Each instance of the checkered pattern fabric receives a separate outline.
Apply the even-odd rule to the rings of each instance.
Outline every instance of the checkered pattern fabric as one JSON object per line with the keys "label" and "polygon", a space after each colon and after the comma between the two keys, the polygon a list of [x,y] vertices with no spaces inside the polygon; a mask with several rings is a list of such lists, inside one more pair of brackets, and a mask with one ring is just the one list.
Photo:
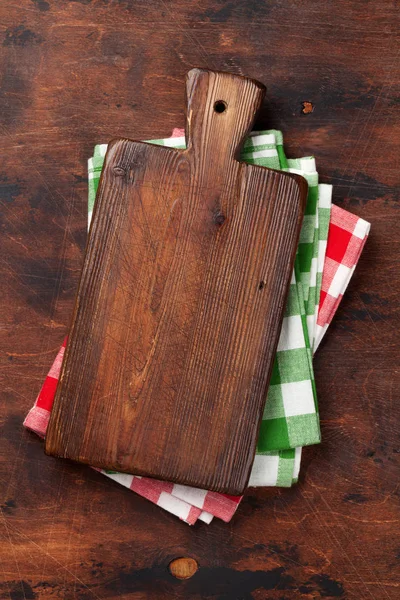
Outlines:
{"label": "checkered pattern fabric", "polygon": [[316,223],[316,215],[318,200],[318,176],[315,170],[315,160],[307,158],[296,161],[286,159],[281,142],[283,138],[279,132],[275,132],[275,137],[280,142],[276,146],[281,168],[288,171],[298,173],[306,178],[309,186],[306,208],[298,249],[279,341],[258,441],[257,453],[274,450],[292,449],[320,442],[319,419],[311,353],[311,344],[307,324],[305,295],[308,291],[311,270],[312,248]]}
{"label": "checkered pattern fabric", "polygon": [[[324,249],[320,242],[327,234],[325,227],[324,212],[328,211],[327,220],[329,225],[329,213],[330,209],[325,197],[331,193],[331,186],[318,184],[318,176],[314,157],[307,157],[300,159],[287,159],[288,166],[287,171],[302,174],[307,180],[309,185],[307,206],[300,238],[298,253],[298,263],[299,277],[302,284],[309,341],[311,346],[313,345],[316,308],[319,298],[319,292],[317,284],[318,276],[318,261],[324,262]],[[321,207],[324,202],[328,208],[326,210]],[[320,232],[320,217],[322,219]]]}
{"label": "checkered pattern fabric", "polygon": [[[308,334],[311,322],[310,315],[305,315],[306,307],[304,293],[308,293],[308,301],[315,296],[313,307],[315,318],[318,313],[318,301],[319,291],[325,284],[322,276],[330,209],[331,186],[318,185],[315,211],[313,241],[310,261],[309,246],[297,255],[278,351],[287,352],[298,349],[297,345],[305,343],[313,399],[315,395],[311,362],[311,347],[314,338]],[[165,509],[191,525],[198,520],[210,523],[214,515],[228,522],[232,517],[240,501],[240,497],[233,497],[188,487],[125,474],[101,471],[106,475]],[[301,447],[286,448],[281,450],[258,450],[254,463],[249,486],[288,486],[297,481],[300,467]],[[282,134],[276,130],[251,134],[245,145],[242,158],[247,161],[273,168],[294,169],[312,173],[310,158],[292,161],[286,159],[283,149]],[[63,345],[50,371],[36,402],[23,424],[44,437],[55,393],[65,345]],[[299,366],[299,371],[290,382],[282,381],[281,375],[288,366],[277,355],[274,368],[274,376],[280,378],[276,384],[283,392],[278,403],[283,403],[285,411],[284,421],[290,431],[290,417],[303,415],[291,415],[296,409],[290,391],[294,394],[301,394],[302,380],[299,387],[290,384],[298,384],[299,373],[306,365],[293,360],[293,365]],[[107,145],[96,146],[93,158],[89,160],[89,196],[88,208],[89,224]],[[174,130],[173,139],[154,140],[159,144],[183,148],[185,141],[182,130]],[[353,226],[354,216],[342,210],[342,216],[337,218],[340,228],[349,231]],[[338,268],[336,275],[336,285],[348,285],[348,273]],[[307,444],[307,425],[302,429],[300,421],[295,420],[301,440],[298,445]],[[280,419],[275,410],[262,421],[273,422]],[[339,233],[335,230],[329,237],[329,245],[335,246],[335,240]],[[331,312],[327,309],[323,319],[332,319],[335,309]],[[310,392],[309,387],[301,400],[305,407],[304,396],[309,402]],[[360,226],[354,226],[353,231],[360,232]],[[330,322],[326,321],[321,337]],[[318,417],[314,404],[314,414],[318,424]],[[303,240],[310,239],[304,234]],[[322,322],[319,314],[318,323]]]}
{"label": "checkered pattern fabric", "polygon": [[[293,473],[290,479],[278,478],[281,485],[290,486],[295,475],[295,448],[302,445],[308,445],[320,442],[319,420],[316,395],[305,311],[305,302],[298,284],[302,282],[304,290],[308,292],[318,197],[318,176],[316,172],[314,159],[287,160],[283,152],[282,133],[275,131],[252,132],[245,142],[241,159],[247,162],[271,168],[287,168],[306,177],[309,185],[306,213],[301,233],[298,255],[296,261],[297,267],[293,275],[277,353],[262,421],[258,443],[257,453],[266,456],[272,461],[271,455],[285,449],[284,460],[285,468],[282,473],[288,473],[287,462],[291,460]],[[100,145],[95,147],[94,156],[89,161],[89,219],[92,212],[107,145]],[[174,130],[172,138],[152,140],[156,144],[178,148],[185,148],[185,138],[182,130]],[[269,470],[265,473],[265,482],[271,481],[271,474]],[[289,459],[288,449],[293,450]],[[311,255],[309,249],[311,243]]]}
{"label": "checkered pattern fabric", "polygon": [[354,271],[364,246],[370,230],[370,224],[364,220],[332,204],[331,215],[324,267],[321,285],[320,304],[317,321],[314,345],[314,351],[317,349],[336,311]]}
{"label": "checkered pattern fabric", "polygon": [[313,260],[316,255],[315,238],[318,234],[317,212],[318,210],[318,174],[316,170],[316,165],[314,157],[307,157],[299,159],[287,159],[288,168],[283,170],[302,175],[307,180],[308,186],[308,194],[306,207],[300,237],[298,249],[298,260],[300,280],[303,285],[303,290],[304,302],[308,301],[311,274],[313,264]]}
{"label": "checkered pattern fabric", "polygon": [[[310,334],[310,340],[312,340],[312,350],[314,349],[316,330],[316,325],[319,309],[320,296],[322,281],[322,275],[324,266],[329,226],[332,203],[332,186],[325,184],[319,184],[318,189],[319,193],[317,217],[318,221],[318,245],[316,265],[316,279],[311,278],[310,287],[315,283],[315,289],[310,288],[309,297],[309,303],[307,309],[307,321]],[[312,315],[312,310],[315,313]]]}

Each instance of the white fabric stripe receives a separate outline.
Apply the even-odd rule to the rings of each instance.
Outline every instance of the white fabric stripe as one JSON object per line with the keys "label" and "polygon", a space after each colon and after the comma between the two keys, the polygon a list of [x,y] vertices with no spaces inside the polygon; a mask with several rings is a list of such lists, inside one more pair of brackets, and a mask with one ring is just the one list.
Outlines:
{"label": "white fabric stripe", "polygon": [[296,447],[295,450],[294,466],[293,477],[295,479],[297,479],[299,475],[301,462],[302,448],[303,447]]}
{"label": "white fabric stripe", "polygon": [[275,145],[276,141],[275,134],[260,134],[257,132],[253,132],[249,134],[253,139],[252,141],[253,145]]}
{"label": "white fabric stripe", "polygon": [[314,317],[313,324],[313,335],[311,343],[311,347],[312,353],[314,356],[315,350],[315,344],[317,332],[317,322],[319,310],[319,303],[315,305]]}
{"label": "white fabric stripe", "polygon": [[157,502],[157,506],[161,507],[178,517],[184,520],[186,520],[189,514],[191,508],[190,504],[172,496],[172,495],[162,491]]}
{"label": "white fabric stripe", "polygon": [[299,415],[314,414],[315,412],[315,408],[312,387],[311,380],[306,380],[302,381],[281,383],[281,388],[282,398],[285,416],[286,418]]}
{"label": "white fabric stripe", "polygon": [[319,184],[319,193],[318,204],[319,208],[331,208],[332,198],[332,185],[328,184]]}
{"label": "white fabric stripe", "polygon": [[106,472],[102,470],[102,473],[111,479],[115,481],[125,487],[130,488],[131,485],[134,478],[134,476],[129,474],[123,473],[117,473],[113,474],[107,473]]}
{"label": "white fabric stripe", "polygon": [[168,140],[165,140],[165,145],[169,147],[174,147],[184,145],[186,144],[186,140],[184,136],[180,136],[182,137],[169,138]]}
{"label": "white fabric stripe", "polygon": [[174,484],[171,494],[175,497],[179,498],[197,507],[202,509],[204,505],[204,500],[207,494],[206,490],[195,488],[189,486],[185,486],[177,484]]}
{"label": "white fabric stripe", "polygon": [[249,487],[253,487],[276,486],[279,466],[279,455],[272,456],[256,455],[254,461],[249,482]]}
{"label": "white fabric stripe", "polygon": [[328,292],[329,295],[335,298],[339,298],[339,295],[343,293],[343,287],[345,284],[347,288],[347,281],[349,280],[354,269],[354,267],[350,269],[350,268],[341,263],[340,263],[332,280],[329,287]]}
{"label": "white fabric stripe", "polygon": [[316,283],[317,275],[317,270],[318,262],[317,258],[312,258],[310,273],[310,280],[309,287],[315,287]]}
{"label": "white fabric stripe", "polygon": [[278,156],[276,149],[263,149],[265,150],[253,151],[251,153],[251,157],[249,157],[253,159],[256,158],[273,157]]}
{"label": "white fabric stripe", "polygon": [[313,315],[308,315],[306,316],[307,326],[310,343],[312,345],[314,339],[315,327],[315,313],[311,314]]}
{"label": "white fabric stripe", "polygon": [[300,315],[293,315],[295,316],[285,317],[282,322],[282,326],[278,344],[277,351],[282,351],[300,348],[304,347],[304,334],[302,320]]}
{"label": "white fabric stripe", "polygon": [[355,236],[361,239],[365,239],[363,238],[368,234],[370,227],[370,223],[367,222],[362,219],[358,219],[358,220],[354,229],[353,234]]}
{"label": "white fabric stripe", "polygon": [[210,524],[214,517],[213,516],[213,515],[205,511],[202,511],[198,518],[200,520],[206,523],[206,524]]}
{"label": "white fabric stripe", "polygon": [[329,326],[329,322],[323,326],[317,325],[316,329],[314,347],[314,353],[315,353],[327,330]]}
{"label": "white fabric stripe", "polygon": [[284,172],[287,172],[300,175],[306,178],[308,177],[306,176],[310,176],[310,173],[317,175],[318,175],[315,171],[311,172],[312,171],[306,171],[302,169],[299,169],[291,167],[289,168],[284,169]]}
{"label": "white fabric stripe", "polygon": [[327,245],[327,240],[320,240],[318,246],[318,272],[321,273],[323,272],[323,268],[325,260],[326,251]]}
{"label": "white fabric stripe", "polygon": [[305,158],[301,158],[300,161],[300,169],[305,172],[308,173],[317,171],[316,170],[316,163],[314,158],[312,157],[307,157]]}

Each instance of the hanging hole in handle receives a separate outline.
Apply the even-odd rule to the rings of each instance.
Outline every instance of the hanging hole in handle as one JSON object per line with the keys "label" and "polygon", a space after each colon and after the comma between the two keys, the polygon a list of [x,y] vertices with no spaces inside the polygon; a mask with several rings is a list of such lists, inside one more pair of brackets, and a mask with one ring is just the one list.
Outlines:
{"label": "hanging hole in handle", "polygon": [[225,102],[221,100],[219,100],[215,102],[214,107],[214,111],[219,114],[224,112],[227,108],[227,106]]}

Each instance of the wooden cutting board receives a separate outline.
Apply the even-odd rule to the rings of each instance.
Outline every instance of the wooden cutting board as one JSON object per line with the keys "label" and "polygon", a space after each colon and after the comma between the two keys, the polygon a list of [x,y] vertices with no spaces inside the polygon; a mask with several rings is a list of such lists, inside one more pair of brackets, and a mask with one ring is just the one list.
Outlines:
{"label": "wooden cutting board", "polygon": [[98,192],[69,339],[46,439],[46,453],[104,468],[148,476],[235,495],[243,493],[248,481],[273,362],[305,204],[307,185],[302,177],[239,162],[240,149],[253,124],[265,93],[265,87],[256,80],[195,68],[187,74],[187,149],[183,151],[120,138],[109,144]]}

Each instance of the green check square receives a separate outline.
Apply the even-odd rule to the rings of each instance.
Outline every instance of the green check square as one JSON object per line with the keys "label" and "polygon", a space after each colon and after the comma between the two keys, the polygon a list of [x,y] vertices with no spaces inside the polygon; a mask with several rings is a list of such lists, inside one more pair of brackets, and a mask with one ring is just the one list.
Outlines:
{"label": "green check square", "polygon": [[277,352],[276,358],[280,375],[280,383],[290,383],[308,380],[310,379],[310,368],[306,348],[299,348],[295,349],[287,350]]}
{"label": "green check square", "polygon": [[308,445],[320,442],[321,438],[319,420],[315,418],[315,414],[307,414],[305,415],[299,415],[286,418],[288,436],[290,444],[288,445],[295,447]]}
{"label": "green check square", "polygon": [[301,314],[301,311],[297,291],[296,284],[291,284],[289,290],[288,298],[285,309],[284,316],[285,317],[295,316]]}
{"label": "green check square", "polygon": [[315,215],[317,211],[318,199],[318,186],[316,185],[309,185],[308,195],[307,200],[305,215]]}
{"label": "green check square", "polygon": [[263,420],[278,418],[285,416],[284,405],[283,407],[282,389],[280,384],[275,385],[271,383],[268,390],[267,400],[265,404],[263,415]]}
{"label": "green check square", "polygon": [[260,432],[257,449],[258,452],[268,451],[272,448],[279,450],[290,448],[289,435],[286,418],[282,417],[282,418],[263,420],[261,424]]}
{"label": "green check square", "polygon": [[278,469],[277,486],[282,487],[291,487],[293,480],[294,462],[294,458],[295,450],[293,449],[289,451],[292,455],[288,456],[288,451],[283,450],[281,453]]}
{"label": "green check square", "polygon": [[273,386],[279,385],[281,383],[281,379],[279,369],[279,365],[277,359],[275,358],[273,365],[272,372],[270,380],[270,385]]}
{"label": "green check square", "polygon": [[303,223],[300,235],[300,241],[299,239],[300,244],[313,243],[314,236],[315,222],[315,214],[313,215],[305,215],[303,219]]}

